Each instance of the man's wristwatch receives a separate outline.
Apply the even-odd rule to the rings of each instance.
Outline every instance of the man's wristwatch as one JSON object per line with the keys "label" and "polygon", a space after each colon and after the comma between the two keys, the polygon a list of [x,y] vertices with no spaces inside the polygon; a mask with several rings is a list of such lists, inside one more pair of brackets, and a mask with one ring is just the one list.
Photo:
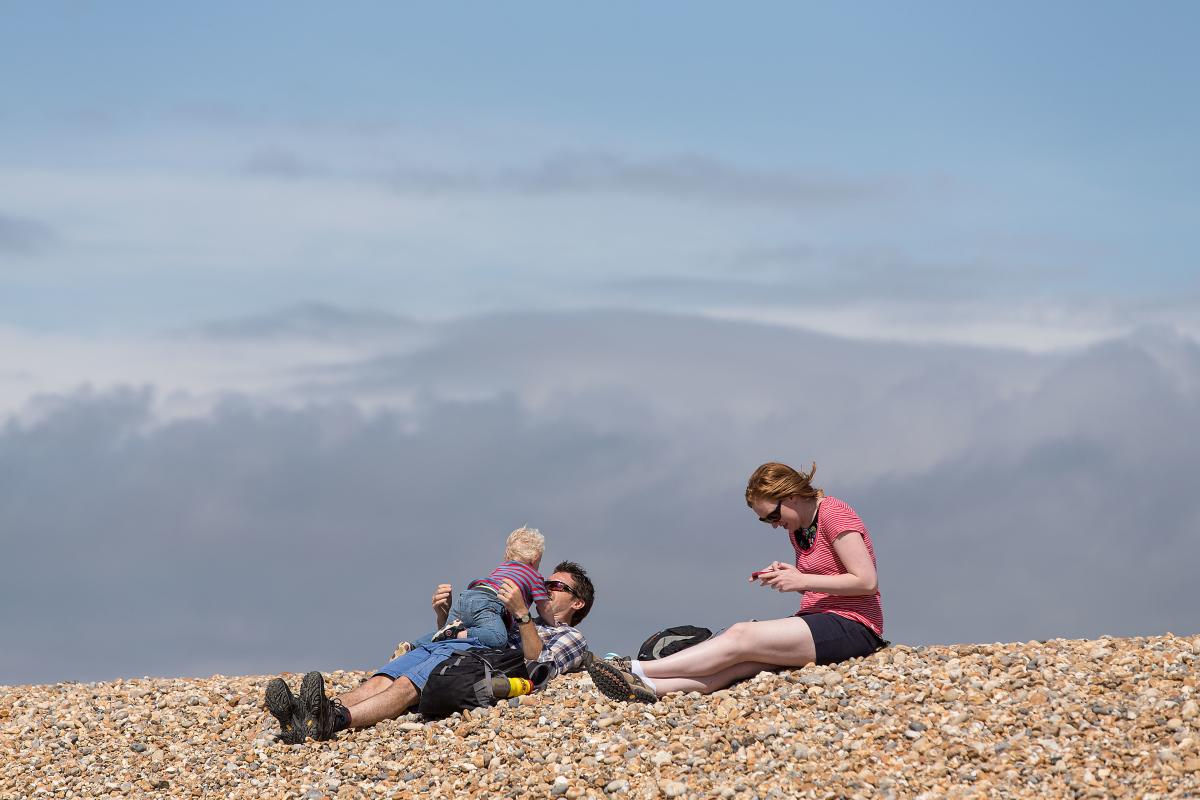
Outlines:
{"label": "man's wristwatch", "polygon": [[524,624],[528,623],[532,621],[532,617],[527,610],[523,615],[516,617],[517,624]]}

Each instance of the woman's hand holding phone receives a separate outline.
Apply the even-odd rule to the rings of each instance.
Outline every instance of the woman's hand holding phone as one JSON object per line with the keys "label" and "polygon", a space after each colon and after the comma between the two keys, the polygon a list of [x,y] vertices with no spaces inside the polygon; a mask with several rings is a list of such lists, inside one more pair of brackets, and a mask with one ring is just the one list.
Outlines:
{"label": "woman's hand holding phone", "polygon": [[766,585],[764,576],[768,577],[780,567],[780,562],[772,562],[770,565],[761,570],[755,571],[750,574],[749,581],[752,582],[758,580],[761,585]]}

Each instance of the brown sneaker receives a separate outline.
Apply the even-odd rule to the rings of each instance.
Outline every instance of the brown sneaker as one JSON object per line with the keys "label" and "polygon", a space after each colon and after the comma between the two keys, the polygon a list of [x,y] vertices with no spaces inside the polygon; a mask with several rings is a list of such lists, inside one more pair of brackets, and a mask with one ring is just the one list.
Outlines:
{"label": "brown sneaker", "polygon": [[636,675],[622,670],[611,661],[598,660],[592,662],[587,669],[594,685],[603,695],[612,700],[630,702],[655,703],[658,699],[657,695],[642,682]]}

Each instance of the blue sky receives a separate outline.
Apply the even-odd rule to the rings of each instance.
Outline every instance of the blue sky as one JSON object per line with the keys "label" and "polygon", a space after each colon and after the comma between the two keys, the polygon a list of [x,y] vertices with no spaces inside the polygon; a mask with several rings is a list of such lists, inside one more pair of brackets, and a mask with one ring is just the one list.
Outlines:
{"label": "blue sky", "polygon": [[[1116,299],[1154,307],[1120,315],[1138,322],[1172,324],[1195,313],[1172,305],[1196,297],[1197,104],[1191,101],[1197,12],[1192,5],[1006,4],[1002,7],[764,4],[749,13],[711,4],[445,9],[395,4],[166,7],[150,3],[88,4],[6,4],[0,38],[0,69],[12,77],[0,89],[0,168],[10,173],[0,196],[5,319],[39,329],[160,326],[174,285],[192,299],[169,316],[219,316],[226,297],[256,295],[268,306],[328,298],[415,314],[451,314],[498,307],[650,304],[681,309],[679,299],[596,295],[595,284],[630,277],[717,278],[744,253],[812,247],[812,260],[777,266],[797,281],[820,280],[863,260],[926,293],[955,287],[965,314],[1003,316],[988,300],[1092,310],[1096,329],[1110,332]],[[389,230],[391,217],[327,226],[269,194],[247,200],[246,168],[267,164],[351,183],[416,171],[452,174],[459,191],[429,232]],[[565,245],[533,223],[544,207],[519,203],[523,189],[504,178],[552,171],[562,160],[608,158],[600,183],[562,188],[567,201],[547,226],[579,233]],[[654,189],[630,182],[630,171],[694,171],[697,163],[711,169],[685,185]],[[300,244],[257,250],[248,239],[266,224]],[[509,238],[480,221],[499,223],[515,191],[521,233]],[[788,202],[771,180],[811,193],[810,203]],[[137,240],[138,231],[158,222],[169,228],[153,241]],[[688,247],[678,234],[700,228],[715,234]],[[62,308],[72,290],[86,293],[89,308]],[[104,203],[109,181],[138,188]],[[239,201],[249,205],[232,220],[212,210]],[[353,201],[369,204],[378,188],[358,186]],[[648,240],[646,248],[614,246],[625,237]],[[727,307],[722,297],[686,309]],[[584,190],[601,194],[591,202],[571,202]],[[481,246],[454,248],[448,242],[470,238]],[[228,228],[228,249],[212,244]],[[582,254],[580,236],[599,244]],[[869,334],[888,338],[883,321]]]}
{"label": "blue sky", "polygon": [[[719,625],[794,610],[795,599],[747,593],[744,574],[788,552],[745,512],[744,478],[762,461],[818,462],[824,487],[862,512],[876,542],[889,636],[909,643],[1194,632],[1200,513],[1186,478],[1200,469],[1189,432],[1200,428],[1200,322],[1196,4],[909,4],[683,3],[445,7],[393,4],[12,3],[0,5],[0,474],[0,550],[23,570],[0,587],[0,682],[363,667],[427,624],[425,568],[460,583],[491,564],[492,544],[521,523],[543,527],[552,560],[571,556],[591,568],[603,597],[588,625],[597,650],[629,650],[654,629],[683,622]],[[288,578],[353,552],[373,556],[331,576],[328,595],[290,598]],[[647,601],[627,586],[661,585],[665,563],[707,587],[703,598],[674,593]],[[384,622],[371,616],[383,591],[398,609]],[[455,489],[465,468],[474,491],[469,503]]]}

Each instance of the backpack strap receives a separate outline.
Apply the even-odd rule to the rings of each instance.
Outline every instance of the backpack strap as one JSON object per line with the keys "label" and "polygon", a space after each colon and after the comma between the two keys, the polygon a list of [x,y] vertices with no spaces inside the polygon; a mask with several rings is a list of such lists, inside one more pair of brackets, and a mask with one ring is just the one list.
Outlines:
{"label": "backpack strap", "polygon": [[[469,649],[464,654],[469,655],[476,660],[482,663],[484,671],[483,677],[471,687],[479,707],[494,705],[497,701],[492,686],[492,682],[494,670],[492,666],[488,661],[477,654],[472,653]],[[500,672],[503,677],[508,678],[504,673]]]}

